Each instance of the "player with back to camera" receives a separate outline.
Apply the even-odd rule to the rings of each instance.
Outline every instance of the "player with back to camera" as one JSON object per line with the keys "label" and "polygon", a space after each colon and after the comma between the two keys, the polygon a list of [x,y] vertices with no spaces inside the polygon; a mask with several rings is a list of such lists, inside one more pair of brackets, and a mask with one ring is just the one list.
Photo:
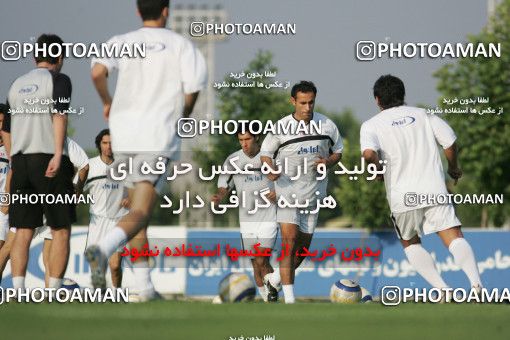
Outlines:
{"label": "player with back to camera", "polygon": [[[200,90],[206,86],[206,64],[202,55],[189,40],[166,28],[169,12],[169,0],[137,0],[137,8],[143,22],[143,28],[111,38],[108,42],[109,46],[125,44],[146,43],[155,48],[148,49],[145,57],[100,58],[92,60],[92,78],[97,91],[103,103],[103,115],[108,121],[111,135],[112,149],[116,158],[113,168],[131,163],[133,171],[122,180],[129,191],[130,210],[106,236],[96,245],[89,247],[85,253],[91,267],[92,283],[94,287],[105,288],[106,284],[105,275],[107,260],[118,248],[130,240],[130,246],[140,250],[148,242],[146,233],[156,198],[166,181],[166,174],[143,174],[139,172],[145,161],[153,170],[156,164],[165,163],[178,158],[181,141],[176,132],[177,122],[182,116],[187,117],[191,114]],[[145,301],[159,297],[150,278],[150,269],[147,258],[141,256],[133,265],[136,287],[139,293],[139,301]],[[107,78],[116,69],[118,73],[115,95],[112,100],[108,89]]]}
{"label": "player with back to camera", "polygon": [[479,291],[482,285],[475,258],[472,248],[464,238],[461,229],[461,224],[456,215],[452,204],[433,204],[433,202],[406,202],[406,193],[431,196],[444,195],[448,194],[439,151],[436,143],[441,144],[448,163],[448,173],[456,182],[463,174],[458,165],[456,135],[449,125],[436,115],[426,113],[424,109],[406,106],[404,102],[405,90],[403,81],[391,74],[380,77],[374,84],[373,93],[380,112],[362,124],[360,134],[361,151],[366,161],[381,166],[380,160],[387,160],[384,179],[394,227],[410,263],[416,270],[432,287],[439,288],[448,287],[437,270],[432,257],[421,245],[421,236],[436,232],[455,259],[455,263],[466,273],[472,287]]}
{"label": "player with back to camera", "polygon": [[[255,136],[246,130],[244,134],[241,128],[236,135],[242,148],[228,156],[223,165],[224,169],[234,170],[231,160],[236,163],[243,170],[246,165],[250,165],[254,174],[250,175],[237,174],[231,175],[221,174],[218,180],[218,190],[211,200],[217,205],[226,197],[231,190],[235,188],[236,194],[240,197],[245,196],[247,200],[244,207],[239,207],[239,218],[242,246],[247,251],[255,251],[255,245],[259,244],[257,248],[263,253],[271,253],[275,243],[278,227],[276,220],[276,207],[275,202],[276,196],[273,182],[261,173],[260,151],[259,136]],[[263,281],[264,276],[274,271],[267,256],[253,256],[251,259],[256,283],[259,293],[265,302],[277,302],[278,294],[269,296]],[[266,207],[261,207],[250,215],[249,211],[255,209],[255,199],[263,201],[262,195],[266,196],[266,200],[270,205]],[[259,192],[258,196],[253,192]]]}
{"label": "player with back to camera", "polygon": [[[66,140],[67,116],[72,89],[70,78],[60,72],[64,63],[63,55],[57,56],[49,53],[49,46],[63,43],[61,38],[52,34],[43,34],[37,40],[38,46],[42,46],[43,52],[35,57],[36,68],[16,79],[9,90],[7,106],[22,112],[5,115],[2,130],[2,137],[10,156],[12,175],[10,182],[10,191],[26,194],[49,195],[72,195],[74,191],[72,180],[73,176],[73,166],[69,158]],[[53,242],[49,256],[50,271],[49,288],[60,288],[69,257],[70,225],[76,221],[76,212],[74,203],[50,204],[46,201],[33,204],[20,201],[9,204],[9,224],[17,230],[10,253],[14,289],[24,289],[30,246],[35,228],[42,226],[44,216],[53,233]],[[35,110],[48,113],[31,113]],[[43,102],[51,102],[46,107]]]}

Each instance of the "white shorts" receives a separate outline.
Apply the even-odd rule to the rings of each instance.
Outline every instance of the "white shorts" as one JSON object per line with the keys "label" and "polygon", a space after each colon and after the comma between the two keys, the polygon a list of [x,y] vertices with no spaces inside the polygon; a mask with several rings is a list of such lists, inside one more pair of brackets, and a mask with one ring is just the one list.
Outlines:
{"label": "white shorts", "polygon": [[271,223],[260,223],[258,228],[255,230],[245,232],[241,229],[241,240],[243,249],[248,250],[254,250],[254,245],[260,242],[260,248],[266,248],[273,249],[276,240],[278,227],[277,223],[269,222]]}
{"label": "white shorts", "polygon": [[[151,183],[154,187],[157,193],[160,194],[165,185],[168,172],[170,165],[170,159],[165,157],[160,157],[159,155],[151,154],[119,153],[121,154],[115,154],[115,160],[111,167],[117,170],[120,164],[125,164],[125,169],[129,169],[131,164],[131,173],[128,172],[122,180],[123,185],[127,188],[134,188],[135,183],[143,182],[146,181]],[[145,162],[156,172],[159,172],[158,162],[160,166],[162,161],[164,165],[164,173],[149,173],[145,174],[141,172],[142,167]],[[115,172],[117,177],[123,174]],[[110,170],[108,170],[108,175],[110,178]],[[112,180],[116,180],[113,176]]]}
{"label": "white shorts", "polygon": [[[306,213],[302,209],[298,208],[277,208],[277,223],[289,223],[297,225],[299,230],[304,233],[313,234],[318,221],[318,213],[312,214]],[[307,210],[312,211],[315,209],[312,207],[308,207]]]}
{"label": "white shorts", "polygon": [[6,240],[9,229],[9,215],[7,214],[3,214],[1,211],[0,214],[0,241],[4,241]]}
{"label": "white shorts", "polygon": [[[118,224],[119,218],[111,218],[99,216],[91,214],[86,243],[86,248],[90,247],[91,245],[95,245],[99,244],[101,240],[103,240],[108,233]],[[121,252],[124,247],[116,250]]]}
{"label": "white shorts", "polygon": [[401,240],[409,240],[417,235],[420,236],[438,232],[444,230],[461,225],[461,223],[455,214],[455,211],[453,205],[436,205],[413,210],[401,213],[392,213],[392,220],[398,236]]}

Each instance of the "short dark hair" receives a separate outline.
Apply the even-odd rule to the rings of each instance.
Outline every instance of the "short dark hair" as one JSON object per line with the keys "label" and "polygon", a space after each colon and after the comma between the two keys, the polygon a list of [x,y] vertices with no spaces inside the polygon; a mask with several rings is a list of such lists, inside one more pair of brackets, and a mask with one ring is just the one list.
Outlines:
{"label": "short dark hair", "polygon": [[404,104],[405,90],[404,84],[402,80],[397,77],[388,74],[382,76],[376,81],[374,85],[373,90],[374,97],[377,97],[379,100],[379,106],[384,109],[388,109],[394,107],[400,106]]}
{"label": "short dark hair", "polygon": [[[58,36],[54,34],[43,34],[39,36],[36,43],[41,49],[45,43],[44,53],[38,53],[36,56],[34,53],[36,63],[47,62],[51,64],[57,64],[59,59],[62,54],[56,57],[54,54],[55,48],[50,48],[51,45],[54,44],[60,45],[62,53],[64,52],[63,44],[63,40]],[[53,56],[49,55],[51,50]]]}
{"label": "short dark hair", "polygon": [[164,8],[169,6],[170,0],[137,0],[137,7],[139,11],[143,21],[150,20],[154,20],[159,19]]}
{"label": "short dark hair", "polygon": [[101,153],[101,150],[100,145],[103,137],[107,135],[110,135],[110,133],[109,129],[102,129],[104,130],[100,131],[98,135],[96,136],[95,141],[96,148],[98,149],[99,153]]}
{"label": "short dark hair", "polygon": [[291,90],[291,97],[296,98],[298,92],[306,93],[313,92],[315,96],[317,93],[317,89],[313,82],[309,81],[300,81],[300,82],[294,85]]}
{"label": "short dark hair", "polygon": [[6,114],[7,112],[7,105],[3,103],[0,103],[0,114]]}

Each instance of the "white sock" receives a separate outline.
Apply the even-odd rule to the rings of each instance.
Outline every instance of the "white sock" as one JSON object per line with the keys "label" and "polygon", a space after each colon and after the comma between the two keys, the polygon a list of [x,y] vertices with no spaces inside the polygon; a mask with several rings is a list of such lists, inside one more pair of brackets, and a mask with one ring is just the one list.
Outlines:
{"label": "white sock", "polygon": [[48,288],[53,288],[57,289],[61,288],[63,279],[50,277],[49,280],[48,284]]}
{"label": "white sock", "polygon": [[465,273],[470,281],[472,287],[479,285],[480,287],[482,286],[481,281],[474,254],[472,249],[468,242],[463,238],[457,238],[452,241],[449,246],[449,252],[453,255],[455,262]]}
{"label": "white sock", "polygon": [[268,294],[266,290],[265,286],[260,286],[256,287],[258,288],[259,295],[262,297],[264,302],[267,302],[267,296]]}
{"label": "white sock", "polygon": [[281,283],[281,279],[280,272],[279,268],[275,268],[273,272],[269,277],[269,280],[270,284],[274,287],[278,287]]}
{"label": "white sock", "polygon": [[151,269],[147,260],[142,262],[136,262],[133,266],[133,271],[135,278],[135,286],[139,291],[140,295],[150,295],[154,293],[154,287],[151,280],[150,273]]}
{"label": "white sock", "polygon": [[439,273],[436,268],[434,261],[431,255],[419,244],[413,244],[403,249],[410,263],[414,268],[432,287],[437,288],[447,288],[448,286],[441,277]]}
{"label": "white sock", "polygon": [[99,247],[103,254],[108,258],[116,251],[116,249],[127,242],[127,236],[123,229],[117,226],[116,226],[107,234],[99,244]]}
{"label": "white sock", "polygon": [[295,301],[293,286],[293,284],[288,284],[290,285],[282,285],[283,293],[284,293],[285,303],[289,304],[290,303],[294,303]]}
{"label": "white sock", "polygon": [[15,290],[21,289],[25,289],[25,277],[21,276],[17,277],[13,277],[12,279],[13,287]]}

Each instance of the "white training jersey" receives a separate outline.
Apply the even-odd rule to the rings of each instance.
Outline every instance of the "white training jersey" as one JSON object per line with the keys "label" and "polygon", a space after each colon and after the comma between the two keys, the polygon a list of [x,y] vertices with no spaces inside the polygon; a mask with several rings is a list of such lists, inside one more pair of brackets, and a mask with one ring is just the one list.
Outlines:
{"label": "white training jersey", "polygon": [[223,165],[224,169],[235,170],[230,161],[236,157],[240,158],[235,162],[242,170],[248,164],[252,166],[254,174],[250,175],[232,174],[233,175],[224,174],[220,175],[218,181],[218,188],[226,188],[230,190],[235,188],[236,194],[240,199],[240,204],[242,203],[241,199],[244,191],[245,203],[245,207],[239,207],[239,216],[241,231],[247,233],[256,231],[259,227],[267,225],[267,223],[276,223],[276,206],[273,202],[268,208],[260,208],[253,214],[248,214],[249,211],[254,209],[256,198],[262,204],[266,203],[258,194],[254,194],[255,191],[259,192],[267,188],[274,192],[274,183],[261,173],[261,168],[260,153],[251,158],[245,154],[242,148],[228,156]]}
{"label": "white training jersey", "polygon": [[360,144],[362,152],[368,149],[380,152],[381,159],[387,161],[384,178],[390,210],[394,213],[398,213],[421,208],[430,205],[424,202],[415,206],[405,206],[405,193],[430,195],[447,194],[444,174],[439,151],[436,142],[445,149],[451,146],[456,140],[455,134],[449,125],[442,119],[434,115],[427,114],[424,109],[405,106],[399,106],[382,111],[369,120],[362,124],[360,134]]}
{"label": "white training jersey", "polygon": [[182,116],[184,104],[184,94],[196,93],[206,86],[206,63],[201,53],[189,40],[166,28],[156,28],[144,27],[134,31],[113,37],[106,43],[110,46],[124,44],[145,43],[147,56],[135,58],[115,58],[93,59],[91,64],[100,63],[107,67],[110,74],[114,69],[118,70],[118,78],[109,118],[109,125],[112,141],[112,148],[115,153],[127,153],[156,152],[160,155],[175,158],[179,151],[181,141],[176,132],[178,118]]}
{"label": "white training jersey", "polygon": [[90,204],[89,212],[93,215],[110,218],[118,218],[128,213],[127,209],[121,207],[121,202],[123,198],[127,198],[127,192],[121,182],[110,180],[108,174],[109,166],[101,160],[100,156],[89,159],[89,168],[88,177],[84,187],[84,191],[88,190],[90,194],[94,196],[94,204]]}
{"label": "white training jersey", "polygon": [[[275,160],[280,162],[283,170],[280,176],[275,183],[277,197],[283,196],[290,202],[294,202],[293,194],[297,195],[300,204],[309,199],[310,207],[314,205],[317,199],[325,198],[327,186],[327,177],[321,181],[317,180],[318,173],[314,161],[319,158],[327,158],[333,153],[341,153],[343,149],[342,139],[337,127],[333,121],[318,112],[314,112],[312,120],[320,125],[320,131],[310,130],[308,134],[303,133],[290,135],[278,134],[268,134],[264,140],[261,149],[261,155],[273,158],[273,165],[276,165]],[[279,120],[285,126],[289,124],[294,127],[289,131],[297,131],[298,121],[291,114]],[[297,177],[299,166],[301,170],[301,175]],[[287,168],[285,173],[285,158],[287,162]],[[306,161],[306,174],[303,173]],[[297,179],[291,181],[292,176]],[[318,190],[319,195],[315,195]]]}
{"label": "white training jersey", "polygon": [[5,189],[7,180],[7,175],[9,171],[10,167],[9,159],[4,145],[1,145],[0,148],[0,193],[5,193]]}

